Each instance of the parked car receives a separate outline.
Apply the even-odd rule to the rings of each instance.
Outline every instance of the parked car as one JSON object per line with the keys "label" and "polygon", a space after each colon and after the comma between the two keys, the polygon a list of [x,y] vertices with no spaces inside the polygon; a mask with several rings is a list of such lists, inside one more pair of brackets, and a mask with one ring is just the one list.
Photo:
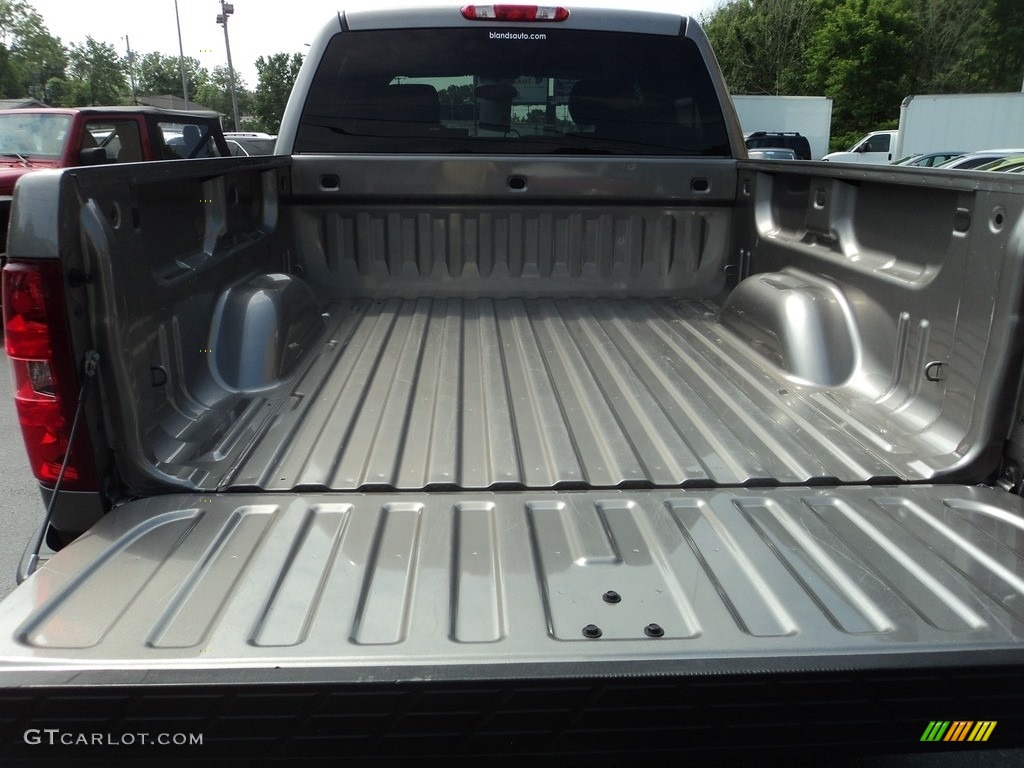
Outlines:
{"label": "parked car", "polygon": [[969,170],[978,169],[980,166],[1012,156],[1024,155],[1024,149],[995,149],[972,152],[950,161],[938,167],[946,169]]}
{"label": "parked car", "polygon": [[941,165],[959,157],[966,153],[962,151],[946,151],[942,152],[921,153],[905,157],[891,163],[894,165],[898,165],[914,167],[935,167]]}
{"label": "parked car", "polygon": [[[745,142],[748,149],[786,148],[792,150],[796,159],[811,160],[812,156],[809,142],[806,137],[797,132],[772,132],[759,131],[746,135]],[[769,159],[787,159],[782,157]]]}
{"label": "parked car", "polygon": [[1010,172],[1016,169],[1024,166],[1024,156],[1020,155],[1014,155],[1003,159],[995,160],[977,167],[977,170],[1003,172]]}
{"label": "parked car", "polygon": [[748,150],[748,157],[751,159],[777,160],[793,160],[798,159],[794,150],[783,148],[766,148],[762,149],[754,149]]}
{"label": "parked car", "polygon": [[225,137],[232,156],[243,156],[268,155],[273,154],[276,141],[276,137],[266,136],[259,136],[245,137],[235,136]]}

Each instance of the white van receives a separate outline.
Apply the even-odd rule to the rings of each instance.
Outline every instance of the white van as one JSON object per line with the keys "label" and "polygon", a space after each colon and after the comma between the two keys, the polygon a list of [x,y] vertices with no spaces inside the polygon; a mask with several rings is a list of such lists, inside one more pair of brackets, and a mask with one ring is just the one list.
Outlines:
{"label": "white van", "polygon": [[823,157],[825,161],[853,163],[878,164],[889,164],[894,158],[894,152],[897,134],[897,130],[886,130],[869,133],[861,139],[848,151],[831,153]]}

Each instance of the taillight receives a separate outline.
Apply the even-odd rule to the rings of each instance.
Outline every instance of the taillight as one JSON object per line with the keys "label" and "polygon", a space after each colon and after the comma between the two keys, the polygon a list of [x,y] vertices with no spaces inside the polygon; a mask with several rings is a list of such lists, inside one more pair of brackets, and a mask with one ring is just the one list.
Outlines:
{"label": "taillight", "polygon": [[[10,359],[15,393],[15,404],[31,467],[38,481],[52,486],[56,482],[69,449],[70,434],[78,399],[78,377],[72,355],[66,317],[60,264],[55,261],[26,261],[10,260],[3,269],[2,285],[6,351]],[[61,486],[72,490],[96,490],[95,470],[84,428],[80,425]]]}
{"label": "taillight", "polygon": [[516,22],[558,22],[567,20],[569,16],[569,9],[562,7],[546,7],[530,5],[514,5],[503,4],[499,5],[471,5],[463,6],[461,10],[463,17],[470,20],[482,20]]}

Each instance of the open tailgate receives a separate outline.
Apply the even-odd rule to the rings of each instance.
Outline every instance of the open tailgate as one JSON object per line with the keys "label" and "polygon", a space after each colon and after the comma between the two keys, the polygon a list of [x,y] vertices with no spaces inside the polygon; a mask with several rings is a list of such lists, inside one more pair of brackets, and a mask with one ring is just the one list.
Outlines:
{"label": "open tailgate", "polygon": [[831,488],[331,494],[239,494],[153,497],[119,507],[32,576],[0,605],[0,756],[41,756],[21,735],[32,729],[117,733],[168,730],[203,733],[200,757],[245,753],[274,758],[334,754],[358,761],[399,756],[495,757],[669,754],[802,747],[906,751],[934,746],[920,740],[933,721],[996,723],[985,743],[963,740],[962,749],[1024,744],[1024,503],[1010,494],[959,485]]}

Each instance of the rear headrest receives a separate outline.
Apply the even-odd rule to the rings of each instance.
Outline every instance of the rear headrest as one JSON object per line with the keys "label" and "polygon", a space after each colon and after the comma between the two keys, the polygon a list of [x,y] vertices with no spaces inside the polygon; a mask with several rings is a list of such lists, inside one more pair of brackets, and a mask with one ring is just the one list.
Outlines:
{"label": "rear headrest", "polygon": [[182,129],[182,134],[187,154],[190,154],[199,144],[201,137],[201,132],[199,126],[192,124],[185,124]]}

